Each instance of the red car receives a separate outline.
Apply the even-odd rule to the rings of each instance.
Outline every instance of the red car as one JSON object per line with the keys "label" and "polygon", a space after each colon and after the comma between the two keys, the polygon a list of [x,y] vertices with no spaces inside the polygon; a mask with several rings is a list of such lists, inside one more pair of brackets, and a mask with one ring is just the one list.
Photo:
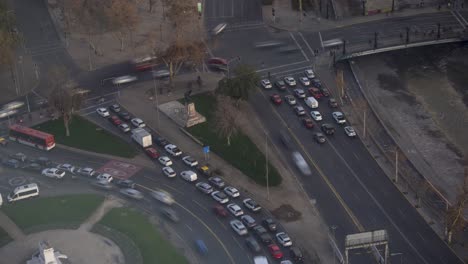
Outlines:
{"label": "red car", "polygon": [[276,94],[272,94],[274,95],[271,95],[271,100],[274,104],[279,105],[282,103],[282,99],[281,99],[280,95]]}
{"label": "red car", "polygon": [[153,159],[157,159],[160,156],[159,153],[156,151],[157,150],[151,147],[147,148],[146,147],[145,151],[148,156]]}
{"label": "red car", "polygon": [[117,126],[123,123],[122,122],[117,116],[116,116],[114,115],[110,117],[109,120],[113,125]]}
{"label": "red car", "polygon": [[317,88],[313,87],[308,89],[309,93],[316,99],[321,99],[319,98],[323,97],[323,93]]}
{"label": "red car", "polygon": [[312,120],[313,119],[307,118],[303,118],[302,121],[305,127],[311,129],[309,128],[313,128],[314,124]]}
{"label": "red car", "polygon": [[283,254],[279,247],[275,244],[270,244],[268,247],[269,250],[272,256],[276,259],[281,259],[283,256]]}
{"label": "red car", "polygon": [[217,216],[223,217],[227,217],[228,215],[227,211],[226,210],[223,206],[219,205],[215,205],[213,208],[214,211]]}

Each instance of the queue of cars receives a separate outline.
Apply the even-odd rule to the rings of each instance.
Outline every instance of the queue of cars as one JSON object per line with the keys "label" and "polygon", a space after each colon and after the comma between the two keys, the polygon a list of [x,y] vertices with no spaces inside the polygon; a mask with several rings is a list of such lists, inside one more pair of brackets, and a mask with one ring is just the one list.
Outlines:
{"label": "queue of cars", "polygon": [[[298,78],[298,83],[293,76],[287,76],[274,82],[276,87],[281,94],[288,91],[287,87],[292,88],[291,92],[285,95],[281,95],[275,92],[270,95],[270,99],[274,105],[281,105],[285,101],[288,105],[292,106],[295,113],[300,119],[304,127],[308,129],[312,129],[316,126],[314,123],[320,123],[325,120],[319,109],[319,103],[327,102],[328,106],[334,110],[338,105],[336,99],[330,96],[330,93],[326,87],[324,87],[312,69],[306,69]],[[352,126],[346,125],[347,121],[343,113],[339,111],[333,111],[331,116],[335,123],[344,127],[344,133],[349,137],[356,137],[356,132]],[[316,142],[321,144],[326,142],[326,135],[332,136],[336,130],[334,125],[330,123],[324,123],[319,125],[321,131],[314,133],[313,137]],[[267,79],[263,79],[260,83],[261,87],[268,90],[272,89],[271,80]],[[305,106],[312,111],[309,112],[298,102],[303,101]]]}
{"label": "queue of cars", "polygon": [[[210,172],[208,165],[200,165],[198,161],[192,156],[184,154],[176,145],[169,142],[161,137],[150,132],[155,139],[153,146],[143,149],[148,157],[161,165],[163,174],[169,178],[174,178],[177,174],[185,181],[189,183],[194,183],[196,189],[214,200],[215,204],[212,211],[219,217],[226,218],[230,215],[234,218],[229,221],[229,225],[236,234],[242,236],[247,236],[246,243],[248,247],[253,253],[258,254],[261,249],[257,241],[257,246],[255,246],[256,238],[262,243],[266,245],[267,249],[274,248],[275,252],[270,250],[270,254],[277,259],[283,259],[283,253],[280,247],[290,247],[292,243],[283,243],[288,237],[290,242],[291,240],[285,232],[279,232],[276,222],[271,218],[265,218],[258,221],[253,217],[263,209],[254,199],[248,198],[240,199],[241,194],[237,188],[228,185],[221,177]],[[163,213],[169,220],[176,222],[180,221],[177,214],[173,209],[166,208]],[[157,194],[151,194],[154,198],[167,204],[173,198],[160,192]],[[188,169],[178,172],[175,171],[172,166],[179,159]],[[264,239],[270,235],[263,233],[270,229],[276,239]],[[114,113],[117,107],[114,106],[108,109]],[[168,154],[164,155],[156,149],[161,147],[161,150]],[[121,191],[123,195],[129,195],[129,191]],[[294,260],[299,263],[302,257],[298,257]],[[130,122],[135,128],[140,125]],[[199,175],[206,176],[202,180]],[[110,115],[106,116],[100,115],[110,119]],[[256,226],[258,231],[253,231]],[[248,236],[250,232],[254,236]],[[257,228],[262,225],[263,229]],[[300,252],[298,248],[294,250]],[[137,197],[133,194],[132,198]],[[207,249],[204,251],[206,255]],[[118,109],[122,111],[120,107]]]}

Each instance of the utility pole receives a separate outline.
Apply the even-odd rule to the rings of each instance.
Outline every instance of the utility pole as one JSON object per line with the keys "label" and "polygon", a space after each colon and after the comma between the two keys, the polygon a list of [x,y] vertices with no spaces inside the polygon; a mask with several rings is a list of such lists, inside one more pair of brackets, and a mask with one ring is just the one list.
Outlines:
{"label": "utility pole", "polygon": [[378,36],[378,32],[374,32],[374,49],[377,49],[378,45],[377,40]]}
{"label": "utility pole", "polygon": [[441,25],[439,22],[437,25],[437,39],[440,39],[441,35]]}
{"label": "utility pole", "polygon": [[266,165],[266,176],[267,194],[267,200],[269,200],[269,172],[268,151],[268,136],[265,129],[265,147]]}
{"label": "utility pole", "polygon": [[406,44],[409,44],[410,39],[409,38],[409,31],[410,31],[409,27],[406,27]]}
{"label": "utility pole", "polygon": [[302,0],[299,0],[299,12],[300,18],[299,19],[302,24],[302,15],[303,11],[302,4]]}
{"label": "utility pole", "polygon": [[157,87],[156,79],[153,75],[154,92],[155,107],[156,113],[156,126],[158,130],[160,129],[160,125],[159,108],[158,96]]}
{"label": "utility pole", "polygon": [[343,40],[343,49],[342,54],[345,55],[346,53],[346,40]]}

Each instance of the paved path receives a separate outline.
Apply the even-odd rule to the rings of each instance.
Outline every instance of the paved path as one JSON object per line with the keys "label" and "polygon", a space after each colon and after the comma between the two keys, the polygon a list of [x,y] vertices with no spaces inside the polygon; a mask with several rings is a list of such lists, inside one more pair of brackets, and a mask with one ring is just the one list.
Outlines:
{"label": "paved path", "polygon": [[121,207],[122,205],[120,201],[115,197],[111,196],[108,196],[103,202],[93,213],[88,219],[84,221],[78,229],[78,230],[83,231],[90,231],[95,224],[101,220],[101,219],[107,212],[116,207]]}
{"label": "paved path", "polygon": [[0,211],[0,227],[6,232],[7,232],[10,237],[14,240],[23,240],[25,237],[25,235],[21,229],[7,216],[4,212]]}

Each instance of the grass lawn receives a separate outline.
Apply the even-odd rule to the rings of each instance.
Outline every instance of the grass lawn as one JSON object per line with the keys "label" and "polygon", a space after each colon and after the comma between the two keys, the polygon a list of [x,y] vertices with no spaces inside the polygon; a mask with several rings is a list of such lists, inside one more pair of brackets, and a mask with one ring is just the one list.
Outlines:
{"label": "grass lawn", "polygon": [[0,209],[8,216],[22,229],[27,233],[40,229],[64,227],[65,228],[76,228],[86,219],[87,219],[102,202],[104,197],[92,194],[79,194],[75,195],[71,195],[51,197],[38,198],[21,201],[11,204],[6,204]]}
{"label": "grass lawn", "polygon": [[145,264],[164,263],[179,264],[188,263],[186,259],[176,251],[176,250],[168,241],[164,240],[160,234],[148,220],[144,215],[134,210],[127,208],[114,208],[105,215],[99,224],[117,230],[133,240],[139,249],[142,257]]}
{"label": "grass lawn", "polygon": [[[188,128],[189,132],[205,144],[210,146],[210,150],[216,153],[222,158],[237,168],[257,183],[266,186],[266,168],[265,164],[266,160],[263,154],[251,140],[247,136],[240,132],[235,136],[231,138],[231,144],[229,147],[225,138],[220,138],[216,132],[213,121],[213,117],[216,107],[216,100],[214,96],[205,93],[192,96],[191,98],[195,104],[197,111],[207,118],[207,122]],[[268,164],[269,178],[269,186],[276,186],[280,184],[282,180],[280,175],[274,167]]]}
{"label": "grass lawn", "polygon": [[103,129],[97,126],[91,122],[79,116],[74,116],[70,125],[70,137],[66,136],[64,124],[62,118],[45,122],[34,127],[39,130],[53,134],[57,143],[76,148],[94,152],[129,158],[134,157],[137,153],[135,148],[130,144],[115,136]]}

